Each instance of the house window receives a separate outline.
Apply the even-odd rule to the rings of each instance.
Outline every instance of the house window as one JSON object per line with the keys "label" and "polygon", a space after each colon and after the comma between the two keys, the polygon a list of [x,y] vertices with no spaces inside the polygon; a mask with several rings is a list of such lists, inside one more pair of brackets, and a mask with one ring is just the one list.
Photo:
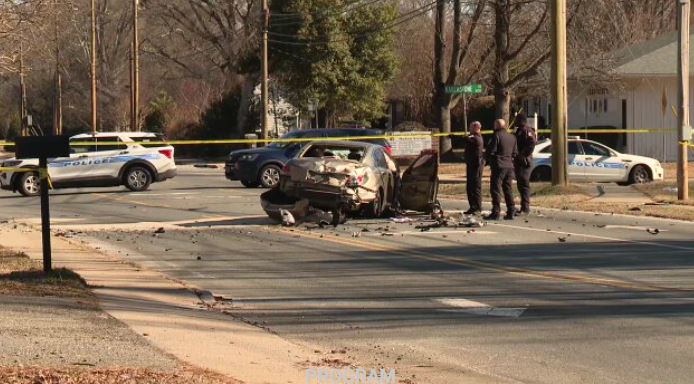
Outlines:
{"label": "house window", "polygon": [[603,102],[603,112],[607,113],[608,109],[608,103],[607,99],[604,99]]}
{"label": "house window", "polygon": [[595,99],[594,98],[592,104],[592,108],[591,112],[593,113],[596,113],[598,109],[598,101]]}

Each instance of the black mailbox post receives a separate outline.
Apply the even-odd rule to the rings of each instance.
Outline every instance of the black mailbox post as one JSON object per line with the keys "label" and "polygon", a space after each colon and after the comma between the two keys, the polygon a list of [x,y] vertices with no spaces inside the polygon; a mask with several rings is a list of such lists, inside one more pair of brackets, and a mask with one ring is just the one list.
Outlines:
{"label": "black mailbox post", "polygon": [[69,138],[66,136],[28,136],[24,137],[17,137],[15,141],[16,145],[16,159],[26,159],[39,158],[39,170],[41,201],[42,235],[43,253],[43,260],[44,272],[49,273],[52,269],[52,263],[50,231],[49,187],[48,168],[48,158],[69,157]]}

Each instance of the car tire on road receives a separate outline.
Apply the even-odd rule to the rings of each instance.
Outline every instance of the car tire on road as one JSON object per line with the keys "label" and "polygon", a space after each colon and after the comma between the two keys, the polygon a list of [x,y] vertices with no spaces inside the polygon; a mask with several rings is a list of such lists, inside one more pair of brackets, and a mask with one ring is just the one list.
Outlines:
{"label": "car tire on road", "polygon": [[152,182],[152,176],[150,171],[143,167],[139,166],[134,166],[126,170],[123,177],[123,181],[125,186],[132,191],[139,192],[147,190]]}
{"label": "car tire on road", "polygon": [[274,164],[270,164],[263,167],[260,172],[259,177],[259,181],[261,186],[265,188],[272,188],[276,186],[279,182],[280,174],[280,167]]}
{"label": "car tire on road", "polygon": [[631,184],[641,184],[651,182],[652,178],[650,173],[646,166],[642,165],[637,165],[630,171],[629,182]]}
{"label": "car tire on road", "polygon": [[365,212],[364,212],[367,217],[376,218],[382,217],[384,212],[384,203],[383,192],[379,189],[376,194],[376,196],[373,202],[365,206]]}
{"label": "car tire on road", "polygon": [[241,183],[244,187],[249,188],[257,188],[260,184],[259,182],[255,181],[240,180]]}
{"label": "car tire on road", "polygon": [[40,194],[40,178],[38,173],[34,172],[25,172],[19,177],[18,181],[17,190],[24,196],[30,197],[31,196],[36,196]]}

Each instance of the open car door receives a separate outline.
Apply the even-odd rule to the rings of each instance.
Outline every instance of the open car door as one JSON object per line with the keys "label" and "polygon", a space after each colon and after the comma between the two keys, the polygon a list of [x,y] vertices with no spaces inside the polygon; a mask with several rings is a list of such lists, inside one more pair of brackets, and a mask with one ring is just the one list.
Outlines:
{"label": "open car door", "polygon": [[427,151],[423,151],[420,155],[406,170],[402,175],[401,184],[401,189],[399,197],[400,206],[402,209],[418,211],[429,212],[433,209],[437,200],[438,188],[439,181],[438,176],[439,161],[437,152],[432,150]]}

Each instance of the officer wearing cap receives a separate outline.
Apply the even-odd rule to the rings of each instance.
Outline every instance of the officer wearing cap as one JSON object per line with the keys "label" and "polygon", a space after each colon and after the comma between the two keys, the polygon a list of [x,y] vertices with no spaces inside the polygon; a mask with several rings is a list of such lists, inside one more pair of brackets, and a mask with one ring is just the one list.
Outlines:
{"label": "officer wearing cap", "polygon": [[525,115],[520,114],[516,116],[515,125],[516,129],[515,134],[518,150],[518,155],[514,160],[514,168],[518,191],[521,197],[521,208],[518,214],[525,215],[530,214],[530,198],[531,192],[530,181],[533,159],[533,154],[537,140],[537,136],[533,128],[527,125],[527,119]]}
{"label": "officer wearing cap", "polygon": [[513,220],[515,212],[515,207],[512,184],[514,176],[514,159],[518,153],[515,135],[508,134],[506,121],[502,119],[497,119],[494,125],[494,133],[486,149],[487,161],[491,168],[491,175],[490,186],[492,198],[492,212],[484,219],[491,220],[498,220],[500,217],[502,192],[506,204],[507,212],[503,219],[509,220]]}

